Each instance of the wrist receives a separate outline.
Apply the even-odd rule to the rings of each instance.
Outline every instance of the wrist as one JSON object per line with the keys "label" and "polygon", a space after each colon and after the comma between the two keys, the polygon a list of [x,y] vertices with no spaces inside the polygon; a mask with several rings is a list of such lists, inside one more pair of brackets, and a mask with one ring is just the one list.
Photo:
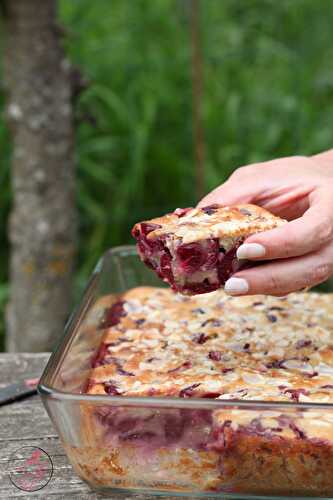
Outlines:
{"label": "wrist", "polygon": [[329,167],[330,165],[333,169],[333,149],[330,149],[330,150],[311,156],[310,158],[320,163]]}

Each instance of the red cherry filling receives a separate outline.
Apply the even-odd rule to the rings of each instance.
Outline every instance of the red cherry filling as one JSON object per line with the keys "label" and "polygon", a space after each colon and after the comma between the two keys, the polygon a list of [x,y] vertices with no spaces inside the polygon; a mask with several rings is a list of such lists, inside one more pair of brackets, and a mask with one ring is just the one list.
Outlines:
{"label": "red cherry filling", "polygon": [[107,356],[108,352],[109,344],[105,343],[103,343],[98,351],[93,357],[91,361],[91,364],[92,368],[95,368],[104,364],[105,364],[105,357]]}
{"label": "red cherry filling", "polygon": [[274,360],[266,364],[266,367],[270,369],[272,368],[277,369],[285,369],[284,362],[287,360]]}
{"label": "red cherry filling", "polygon": [[165,423],[164,427],[165,437],[168,442],[178,441],[181,437],[183,434],[185,426],[186,420],[186,418],[180,418],[177,416],[167,415],[165,418]]}
{"label": "red cherry filling", "polygon": [[162,278],[165,278],[170,284],[174,284],[174,279],[172,270],[171,265],[171,261],[172,261],[171,257],[169,253],[165,251],[161,256],[160,258],[160,262],[159,273],[161,274]]}
{"label": "red cherry filling", "polygon": [[196,383],[183,389],[179,392],[179,397],[186,398],[192,397],[193,395],[194,390],[199,386],[201,385],[200,383]]}
{"label": "red cherry filling", "polygon": [[209,354],[209,358],[212,360],[216,361],[220,361],[222,356],[222,353],[219,351],[210,351]]}
{"label": "red cherry filling", "polygon": [[202,394],[201,397],[207,399],[215,399],[221,396],[221,393],[215,392],[209,392]]}
{"label": "red cherry filling", "polygon": [[305,389],[301,388],[299,389],[288,389],[284,390],[284,394],[290,394],[292,400],[299,402],[299,398],[301,394],[305,395],[309,395],[309,391]]}
{"label": "red cherry filling", "polygon": [[143,260],[144,262],[147,266],[148,267],[153,270],[156,270],[157,266],[158,267],[156,262],[149,260],[151,259],[149,259],[144,258],[146,259]]}
{"label": "red cherry filling", "polygon": [[121,435],[120,438],[121,440],[130,441],[136,441],[149,442],[153,439],[156,438],[156,434],[150,431],[145,431],[143,432],[137,432],[125,434]]}
{"label": "red cherry filling", "polygon": [[151,232],[162,227],[161,225],[152,223],[146,223],[144,222],[140,224],[141,232],[142,235],[146,236]]}
{"label": "red cherry filling", "polygon": [[173,373],[181,371],[186,370],[192,367],[192,363],[189,361],[185,361],[183,364],[175,368],[168,371],[168,373]]}
{"label": "red cherry filling", "polygon": [[306,437],[306,436],[305,432],[300,429],[294,422],[291,422],[289,425],[290,429],[293,431],[297,438],[301,439],[305,439]]}
{"label": "red cherry filling", "polygon": [[206,279],[202,282],[198,283],[187,283],[182,289],[182,291],[184,291],[188,292],[192,294],[199,294],[211,292],[215,290],[219,287],[219,282],[211,283]]}
{"label": "red cherry filling", "polygon": [[126,315],[126,313],[123,307],[124,306],[124,302],[122,301],[118,301],[120,302],[115,303],[112,307],[107,310],[102,321],[100,325],[101,328],[108,328],[115,325],[119,322],[121,317]]}
{"label": "red cherry filling", "polygon": [[219,253],[219,259],[217,267],[218,269],[218,276],[222,286],[229,278],[229,277],[240,269],[241,265],[236,256],[237,249],[241,244],[241,240],[237,244],[224,254],[225,253]]}
{"label": "red cherry filling", "polygon": [[120,395],[121,394],[115,384],[111,382],[104,382],[104,389],[107,394],[114,396]]}
{"label": "red cherry filling", "polygon": [[[205,448],[207,444],[207,425],[210,429],[212,425],[211,411],[202,410],[185,410],[169,409],[156,411],[152,411],[147,410],[147,414],[139,414],[123,408],[119,408],[98,408],[95,413],[98,420],[105,428],[107,439],[113,436],[122,441],[132,440],[137,445],[146,447],[147,451],[153,448],[161,448],[169,446],[174,446],[175,443],[179,446],[189,447],[200,450]],[[208,397],[215,396],[215,393],[207,393]]]}
{"label": "red cherry filling", "polygon": [[202,243],[195,242],[179,246],[177,250],[177,262],[182,271],[187,274],[192,274],[199,270],[204,271],[214,268],[218,258],[218,240],[214,239],[210,239]]}
{"label": "red cherry filling", "polygon": [[191,274],[199,270],[205,261],[206,254],[199,243],[192,243],[179,246],[177,250],[177,260],[181,269],[184,273]]}
{"label": "red cherry filling", "polygon": [[145,258],[145,262],[148,261],[152,265],[151,261],[148,259],[146,259],[146,256],[156,252],[163,249],[163,244],[161,239],[147,239],[148,234],[157,229],[161,228],[162,226],[158,224],[148,223],[140,223],[140,231],[137,227],[132,231],[132,235],[137,239],[139,252]]}
{"label": "red cherry filling", "polygon": [[201,269],[204,271],[209,270],[214,268],[217,262],[219,255],[219,244],[218,239],[209,239],[211,240],[206,240],[205,245],[205,249],[206,253],[205,262]]}
{"label": "red cherry filling", "polygon": [[158,275],[172,286],[174,283],[174,279],[171,264],[172,259],[169,251],[165,244],[165,235],[154,239],[148,239],[147,235],[156,229],[160,228],[160,225],[151,223],[141,223],[139,232],[136,228],[132,232],[133,236],[137,239],[137,246],[139,254],[146,265],[157,272]]}
{"label": "red cherry filling", "polygon": [[208,336],[203,333],[200,334],[193,339],[197,344],[204,344],[208,339],[209,341],[209,336]]}
{"label": "red cherry filling", "polygon": [[163,244],[161,240],[160,239],[152,240],[146,238],[148,237],[144,236],[140,236],[138,240],[138,245],[140,250],[143,255],[147,254],[150,255],[153,253],[163,250]]}

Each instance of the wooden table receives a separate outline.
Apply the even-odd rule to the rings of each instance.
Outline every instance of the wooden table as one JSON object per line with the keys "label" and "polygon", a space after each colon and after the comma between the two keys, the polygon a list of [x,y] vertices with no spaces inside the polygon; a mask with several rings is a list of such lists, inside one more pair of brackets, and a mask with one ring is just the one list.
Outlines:
{"label": "wooden table", "polygon": [[[61,499],[83,500],[88,499],[101,499],[106,497],[95,494],[89,488],[75,473],[69,463],[60,443],[56,432],[41,402],[40,398],[36,395],[14,403],[0,406],[0,499],[11,499],[29,497],[34,500]],[[39,447],[46,451],[52,459],[54,470],[53,475],[49,483],[41,490],[28,493],[17,488],[11,483],[8,472],[8,462],[14,452],[24,446],[34,446]],[[24,378],[32,378],[40,375],[49,357],[49,353],[40,353],[36,354],[0,354],[0,388]],[[142,495],[136,495],[128,498],[148,498],[152,499],[157,497]],[[125,495],[112,495],[112,499],[125,499]],[[170,500],[175,497],[166,497]]]}

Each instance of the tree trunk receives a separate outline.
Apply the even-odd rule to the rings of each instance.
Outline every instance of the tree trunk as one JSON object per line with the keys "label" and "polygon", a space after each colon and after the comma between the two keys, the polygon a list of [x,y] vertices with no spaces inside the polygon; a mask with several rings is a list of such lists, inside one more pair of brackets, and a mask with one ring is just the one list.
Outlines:
{"label": "tree trunk", "polygon": [[45,351],[51,349],[61,334],[71,306],[71,286],[76,237],[75,180],[73,153],[73,127],[71,97],[70,65],[65,58],[60,38],[60,30],[56,23],[56,0],[4,0],[5,9],[6,42],[4,68],[6,86],[8,93],[7,116],[13,139],[12,180],[13,206],[9,224],[9,235],[11,246],[10,273],[11,294],[6,316],[7,324],[7,350],[12,351]]}

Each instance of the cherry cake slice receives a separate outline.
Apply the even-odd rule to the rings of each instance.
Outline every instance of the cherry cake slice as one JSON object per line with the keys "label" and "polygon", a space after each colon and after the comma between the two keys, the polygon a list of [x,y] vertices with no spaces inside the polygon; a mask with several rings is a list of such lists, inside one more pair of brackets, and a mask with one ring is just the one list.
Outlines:
{"label": "cherry cake slice", "polygon": [[177,209],[172,213],[151,220],[138,223],[134,226],[132,233],[137,242],[138,253],[145,264],[154,270],[165,282],[169,283],[173,290],[186,295],[190,295],[210,292],[222,287],[228,278],[243,267],[248,266],[248,262],[238,260],[236,256],[237,249],[249,235],[274,228],[287,222],[262,208],[251,204],[247,204],[232,206],[223,206],[216,204],[201,208],[191,208]]}

